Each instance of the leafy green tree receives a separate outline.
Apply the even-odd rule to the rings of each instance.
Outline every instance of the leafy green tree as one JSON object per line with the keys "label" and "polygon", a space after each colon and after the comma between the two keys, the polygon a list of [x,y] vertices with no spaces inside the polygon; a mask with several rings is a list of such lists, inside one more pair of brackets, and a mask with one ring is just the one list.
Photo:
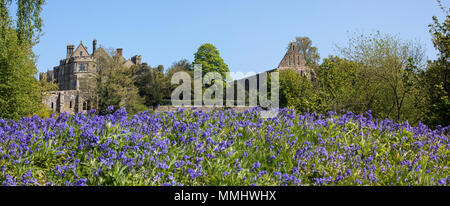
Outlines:
{"label": "leafy green tree", "polygon": [[330,56],[324,59],[322,63],[317,70],[317,77],[316,79],[320,90],[318,94],[320,98],[318,107],[320,112],[335,111],[339,111],[343,109],[354,111],[360,111],[361,109],[360,101],[357,99],[359,91],[355,87],[358,81],[358,70],[360,65],[352,61],[334,56]]}
{"label": "leafy green tree", "polygon": [[155,106],[164,104],[164,100],[170,99],[170,87],[169,82],[166,77],[162,71],[160,66],[153,68],[147,65],[141,65],[140,71],[141,70],[140,74],[135,77],[135,85],[139,90],[139,95],[145,99],[145,106]]}
{"label": "leafy green tree", "polygon": [[46,75],[42,75],[42,76],[38,82],[39,86],[40,90],[41,88],[41,93],[44,93],[50,91],[57,91],[59,90],[59,86],[53,81],[48,81],[47,77]]}
{"label": "leafy green tree", "polygon": [[193,71],[192,66],[192,64],[186,59],[182,59],[182,60],[175,62],[174,62],[168,70],[167,73],[168,76],[172,76],[175,73],[180,71],[184,71],[188,72]]}
{"label": "leafy green tree", "polygon": [[16,31],[9,27],[8,29],[0,31],[0,112],[0,118],[17,119],[23,116],[28,116],[34,114],[34,111],[40,110],[42,106],[41,101],[40,89],[37,81],[34,75],[38,72],[34,63],[34,56],[31,51],[31,50],[19,43]]}
{"label": "leafy green tree", "polygon": [[423,76],[423,81],[425,90],[424,94],[427,94],[425,106],[426,110],[425,114],[426,122],[431,125],[443,125],[445,126],[450,124],[450,101],[449,97],[450,93],[450,32],[449,28],[450,26],[450,9],[445,9],[442,5],[440,1],[438,1],[439,5],[446,15],[445,20],[441,23],[437,17],[433,15],[433,24],[429,25],[431,34],[432,34],[434,46],[439,52],[437,60],[429,62],[429,66]]}
{"label": "leafy green tree", "polygon": [[280,92],[280,107],[287,107],[293,109],[295,109],[300,112],[313,111],[317,111],[317,105],[316,101],[315,88],[309,78],[298,73],[293,70],[279,70]]}
{"label": "leafy green tree", "polygon": [[317,66],[320,60],[320,56],[318,52],[317,47],[312,46],[312,40],[308,37],[296,37],[296,41],[295,42],[299,49],[299,51],[304,57],[306,62],[306,66],[313,67]]}
{"label": "leafy green tree", "polygon": [[[191,63],[187,60],[186,59],[182,59],[182,60],[175,62],[174,62],[168,70],[166,76],[166,80],[168,85],[169,84],[170,91],[172,91],[180,85],[173,85],[171,84],[171,80],[174,74],[178,72],[185,72],[190,75],[192,80],[193,80],[194,76],[193,67]],[[194,81],[191,81],[191,96],[193,101],[194,95],[194,89],[193,91],[194,85]],[[170,93],[167,94],[169,95],[167,99],[170,99]]]}
{"label": "leafy green tree", "polygon": [[375,116],[382,118],[387,117],[396,119],[400,121],[408,120],[415,121],[418,119],[416,110],[419,109],[414,106],[415,97],[418,91],[417,84],[417,75],[420,70],[423,70],[424,51],[421,45],[412,42],[402,41],[398,37],[377,32],[376,34],[365,35],[365,34],[354,36],[350,39],[348,46],[338,48],[343,56],[348,59],[361,65],[358,70],[358,74],[359,80],[355,86],[359,90],[359,95],[355,96],[356,103],[361,104],[361,112],[368,110],[372,110]]}
{"label": "leafy green tree", "polygon": [[193,64],[201,64],[202,66],[202,71],[203,75],[204,75],[209,72],[217,72],[222,75],[225,80],[226,76],[226,73],[230,71],[229,70],[228,65],[224,63],[223,59],[220,57],[220,53],[214,45],[208,43],[201,45],[198,49],[198,51],[194,54],[195,58]]}
{"label": "leafy green tree", "polygon": [[35,65],[36,57],[31,49],[37,40],[36,33],[41,31],[42,23],[40,18],[41,6],[45,1],[39,0],[17,0],[17,15],[18,19],[16,28],[12,24],[12,18],[9,14],[9,10],[12,3],[12,0],[0,0],[0,95],[0,118],[4,118],[17,119],[23,116],[29,116],[35,114],[42,114],[45,108],[41,101],[41,89],[35,76],[38,72]]}
{"label": "leafy green tree", "polygon": [[119,108],[123,107],[127,109],[128,113],[132,114],[147,109],[143,105],[144,99],[140,97],[138,88],[134,85],[133,76],[133,68],[128,68],[123,65],[123,58],[112,53],[108,55],[106,52],[100,52],[104,50],[100,50],[96,53],[97,65],[101,68],[98,75],[97,84],[98,105],[98,109],[101,114],[106,113],[108,107],[113,106]]}
{"label": "leafy green tree", "polygon": [[164,73],[164,66],[162,65],[158,65],[156,69],[159,71],[157,72]]}
{"label": "leafy green tree", "polygon": [[[43,21],[40,15],[42,11],[42,7],[46,1],[42,0],[15,0],[17,8],[17,18],[16,33],[20,44],[24,43],[31,45],[37,42],[37,36],[42,30]],[[13,0],[0,0],[0,15],[2,23],[2,29],[6,29],[9,25],[10,21],[9,12],[9,7],[13,2]]]}

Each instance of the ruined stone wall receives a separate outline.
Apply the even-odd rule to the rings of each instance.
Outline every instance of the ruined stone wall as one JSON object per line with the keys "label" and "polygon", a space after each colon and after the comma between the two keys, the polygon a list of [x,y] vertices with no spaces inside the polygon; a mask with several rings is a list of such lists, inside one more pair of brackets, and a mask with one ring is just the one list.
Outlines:
{"label": "ruined stone wall", "polygon": [[53,91],[45,93],[44,94],[42,100],[43,103],[48,106],[49,109],[54,112],[59,113],[66,112],[72,114],[78,113],[80,111],[79,106],[79,98],[78,91],[74,90],[68,90],[64,91]]}
{"label": "ruined stone wall", "polygon": [[43,104],[47,105],[50,110],[54,112],[57,112],[57,107],[59,96],[59,91],[53,91],[51,92],[47,92],[43,94],[42,99]]}

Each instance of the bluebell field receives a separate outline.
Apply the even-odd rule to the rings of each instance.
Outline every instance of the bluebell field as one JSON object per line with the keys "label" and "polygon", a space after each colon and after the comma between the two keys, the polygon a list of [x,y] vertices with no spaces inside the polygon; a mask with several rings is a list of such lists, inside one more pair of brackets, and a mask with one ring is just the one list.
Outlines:
{"label": "bluebell field", "polygon": [[242,113],[219,109],[209,112],[182,110],[176,112],[151,114],[147,111],[128,118],[125,110],[121,109],[104,116],[95,115],[95,111],[74,115],[62,114],[45,119],[37,117],[27,118],[17,121],[0,119],[0,183],[4,185],[34,185],[38,186],[69,185],[109,186],[120,185],[204,185],[251,186],[280,185],[284,186],[311,185],[450,185],[450,154],[449,127],[439,127],[433,130],[420,123],[415,127],[405,123],[397,123],[391,120],[381,120],[372,118],[370,111],[362,116],[348,112],[340,114],[331,111],[325,115],[312,113],[296,114],[291,110],[283,109],[277,117],[268,119],[261,118],[260,109],[256,108]]}

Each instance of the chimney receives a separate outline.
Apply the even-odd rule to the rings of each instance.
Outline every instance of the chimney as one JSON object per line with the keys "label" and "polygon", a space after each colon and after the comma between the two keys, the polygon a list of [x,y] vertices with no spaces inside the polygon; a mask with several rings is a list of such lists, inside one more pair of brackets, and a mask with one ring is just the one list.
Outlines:
{"label": "chimney", "polygon": [[67,45],[67,58],[69,58],[73,53],[74,49],[74,45]]}
{"label": "chimney", "polygon": [[93,52],[92,53],[94,54],[96,50],[97,46],[97,41],[95,38],[93,41]]}
{"label": "chimney", "polygon": [[123,56],[123,49],[122,48],[118,48],[117,51],[117,55],[121,56],[122,58]]}
{"label": "chimney", "polygon": [[140,55],[138,55],[136,59],[137,59],[136,62],[136,64],[140,65],[142,62],[142,56]]}
{"label": "chimney", "polygon": [[131,58],[131,60],[134,64],[139,65],[142,63],[142,59],[141,55],[135,55],[135,56]]}

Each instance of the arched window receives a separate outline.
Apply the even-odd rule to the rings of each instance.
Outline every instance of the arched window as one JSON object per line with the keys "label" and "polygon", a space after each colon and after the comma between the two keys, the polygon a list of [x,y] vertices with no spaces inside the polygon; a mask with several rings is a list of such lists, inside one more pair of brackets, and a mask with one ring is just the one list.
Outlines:
{"label": "arched window", "polygon": [[249,79],[246,79],[245,82],[245,91],[248,91],[249,89]]}
{"label": "arched window", "polygon": [[86,111],[87,109],[87,102],[83,102],[83,110]]}

